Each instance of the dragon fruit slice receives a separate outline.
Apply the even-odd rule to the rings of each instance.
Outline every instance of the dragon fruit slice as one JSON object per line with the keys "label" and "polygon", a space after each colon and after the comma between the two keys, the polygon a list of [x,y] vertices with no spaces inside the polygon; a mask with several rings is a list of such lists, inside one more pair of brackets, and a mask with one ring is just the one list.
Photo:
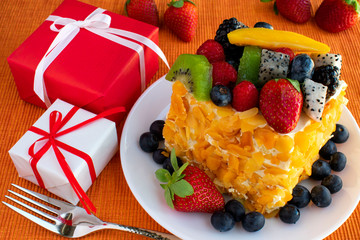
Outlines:
{"label": "dragon fruit slice", "polygon": [[272,79],[281,78],[286,78],[288,73],[290,61],[290,59],[289,55],[278,52],[270,51],[272,50],[263,49],[262,48],[260,65],[258,79],[259,77],[259,82],[263,85],[268,81]]}
{"label": "dragon fruit slice", "polygon": [[325,53],[327,54],[312,54],[311,57],[313,60],[315,64],[315,68],[323,66],[330,65],[334,67],[337,67],[341,72],[342,62],[342,56],[339,54]]}
{"label": "dragon fruit slice", "polygon": [[316,121],[321,121],[321,119],[325,104],[326,101],[327,87],[320,83],[318,83],[312,80],[307,78],[304,82],[302,86],[303,97],[304,99],[303,107],[303,111],[312,119]]}

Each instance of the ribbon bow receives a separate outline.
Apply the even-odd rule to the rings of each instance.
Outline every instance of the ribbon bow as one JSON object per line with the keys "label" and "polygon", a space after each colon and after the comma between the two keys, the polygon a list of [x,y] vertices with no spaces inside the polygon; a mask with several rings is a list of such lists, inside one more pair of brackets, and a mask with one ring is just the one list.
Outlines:
{"label": "ribbon bow", "polygon": [[[57,160],[74,191],[88,213],[90,213],[89,209],[96,213],[96,209],[74,176],[71,169],[62,153],[61,154],[60,148],[73,154],[83,159],[87,163],[92,183],[96,178],[96,174],[93,162],[90,155],[56,139],[59,137],[82,127],[101,118],[117,113],[125,111],[125,108],[121,107],[111,109],[99,114],[94,117],[64,130],[60,131],[65,124],[72,118],[79,108],[74,106],[63,118],[61,113],[57,111],[51,112],[49,118],[49,133],[39,128],[33,126],[28,130],[43,136],[33,143],[30,147],[28,152],[31,157],[30,162],[31,167],[38,182],[41,187],[45,188],[44,183],[37,169],[37,164],[42,157],[52,146]],[[46,141],[42,147],[39,150],[35,151],[35,145],[43,141]]]}
{"label": "ribbon bow", "polygon": [[[35,71],[34,82],[34,91],[45,104],[48,108],[51,104],[47,94],[44,82],[44,73],[48,67],[72,40],[79,32],[81,28],[83,28],[95,34],[134,50],[138,53],[140,65],[141,91],[145,90],[146,84],[145,59],[143,46],[131,40],[134,40],[143,44],[151,49],[164,61],[168,68],[170,68],[166,58],[164,54],[158,46],[151,40],[141,35],[120,29],[110,28],[111,16],[102,13],[106,10],[98,8],[90,14],[84,21],[77,21],[73,19],[51,15],[45,20],[54,22],[50,27],[51,31],[59,32],[56,37],[39,63]],[[63,26],[60,30],[55,25],[61,25]],[[126,37],[126,39],[121,37]]]}

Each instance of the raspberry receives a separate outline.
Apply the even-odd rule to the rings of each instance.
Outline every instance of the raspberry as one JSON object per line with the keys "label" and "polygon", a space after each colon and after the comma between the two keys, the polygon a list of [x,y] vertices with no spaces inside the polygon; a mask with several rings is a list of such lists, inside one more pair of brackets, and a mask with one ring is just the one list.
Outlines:
{"label": "raspberry", "polygon": [[237,72],[232,65],[224,61],[220,62],[216,62],[212,64],[213,68],[212,73],[213,81],[213,85],[222,85],[226,86],[231,82],[236,82],[237,78]]}
{"label": "raspberry", "polygon": [[200,55],[204,55],[207,58],[210,63],[212,63],[220,61],[225,61],[225,56],[223,48],[221,44],[214,40],[210,39],[206,41],[198,48],[196,54]]}
{"label": "raspberry", "polygon": [[292,61],[295,56],[294,52],[289,48],[278,48],[273,51],[278,52],[280,52],[286,54],[290,56],[290,62]]}
{"label": "raspberry", "polygon": [[238,85],[237,84],[233,90],[233,96],[232,105],[235,110],[240,111],[245,111],[257,106],[258,104],[259,98],[259,94],[257,89],[254,84],[248,81],[242,81]]}

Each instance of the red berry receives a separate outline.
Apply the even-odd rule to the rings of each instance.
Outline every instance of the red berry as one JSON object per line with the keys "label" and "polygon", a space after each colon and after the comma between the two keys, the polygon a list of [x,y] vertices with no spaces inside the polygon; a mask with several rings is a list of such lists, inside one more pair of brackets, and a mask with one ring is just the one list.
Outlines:
{"label": "red berry", "polygon": [[276,0],[276,6],[280,14],[291,21],[295,22],[296,23],[304,23],[308,21],[310,19],[311,15],[311,4],[310,0]]}
{"label": "red berry", "polygon": [[360,10],[359,3],[355,0],[324,0],[321,4],[316,12],[315,16],[315,20],[318,26],[323,29],[329,32],[339,32],[347,29],[351,27],[356,24],[359,18]]}
{"label": "red berry", "polygon": [[154,0],[127,0],[125,4],[125,10],[128,17],[151,24],[155,26],[159,26],[159,14]]}
{"label": "red berry", "polygon": [[196,54],[200,55],[204,55],[208,60],[211,63],[222,61],[225,61],[225,56],[223,48],[221,44],[214,40],[210,39],[206,41],[197,49],[197,50]]}
{"label": "red berry", "polygon": [[213,68],[212,72],[213,80],[213,85],[222,85],[226,86],[231,82],[236,82],[237,78],[237,72],[234,67],[230,64],[224,61],[220,62],[216,62],[212,63]]}
{"label": "red berry", "polygon": [[233,90],[233,96],[232,105],[235,110],[240,111],[245,111],[257,106],[258,106],[259,94],[257,89],[254,84],[248,81],[243,81],[238,84],[238,86],[237,84]]}
{"label": "red berry", "polygon": [[279,52],[289,55],[290,59],[290,63],[292,61],[295,56],[294,52],[289,48],[278,48],[273,51],[278,52]]}

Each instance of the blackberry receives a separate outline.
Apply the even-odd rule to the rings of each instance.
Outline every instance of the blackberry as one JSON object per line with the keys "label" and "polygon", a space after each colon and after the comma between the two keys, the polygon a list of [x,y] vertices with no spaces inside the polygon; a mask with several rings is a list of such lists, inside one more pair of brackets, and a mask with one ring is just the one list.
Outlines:
{"label": "blackberry", "polygon": [[328,87],[326,98],[328,99],[335,94],[337,88],[339,84],[340,73],[340,69],[338,67],[330,65],[324,65],[326,66],[322,66],[315,68],[315,70],[312,79],[314,81],[322,84]]}
{"label": "blackberry", "polygon": [[[222,24],[220,24],[218,29],[216,32],[215,41],[219,42],[223,47],[226,58],[226,61],[232,60],[238,63],[240,58],[241,58],[243,51],[243,47],[237,46],[229,43],[229,41],[227,35],[228,33],[237,29],[245,28],[249,28],[247,26],[240,22],[235,18],[232,18],[224,20]],[[235,64],[236,67],[239,64]]]}

